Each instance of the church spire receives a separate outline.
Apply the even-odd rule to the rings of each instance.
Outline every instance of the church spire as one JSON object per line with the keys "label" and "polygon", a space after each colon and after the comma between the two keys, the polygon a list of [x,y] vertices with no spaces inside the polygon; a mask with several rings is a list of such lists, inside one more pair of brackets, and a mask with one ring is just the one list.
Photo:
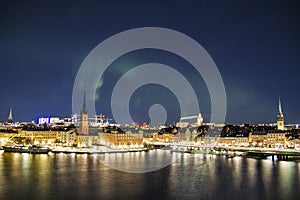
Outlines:
{"label": "church spire", "polygon": [[280,97],[279,96],[278,103],[278,119],[282,119],[282,121],[284,117],[283,114],[282,110]]}
{"label": "church spire", "polygon": [[86,114],[87,113],[86,104],[86,94],[84,93],[83,103],[82,112],[82,113]]}
{"label": "church spire", "polygon": [[278,103],[278,109],[277,122],[277,126],[278,130],[284,130],[284,116],[282,110],[280,97],[279,96]]}
{"label": "church spire", "polygon": [[81,134],[88,135],[89,133],[89,128],[88,113],[86,107],[86,95],[84,92],[83,105],[80,117],[81,118],[80,121],[79,133]]}
{"label": "church spire", "polygon": [[278,109],[279,113],[283,114],[282,113],[282,111],[280,98],[279,96],[279,111]]}
{"label": "church spire", "polygon": [[12,112],[12,108],[10,108],[10,110],[8,118],[8,123],[12,123],[13,121]]}

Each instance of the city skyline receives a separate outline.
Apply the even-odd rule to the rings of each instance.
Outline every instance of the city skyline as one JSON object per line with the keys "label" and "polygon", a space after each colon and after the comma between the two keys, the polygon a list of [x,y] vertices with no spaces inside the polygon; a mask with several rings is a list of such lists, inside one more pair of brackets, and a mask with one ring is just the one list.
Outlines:
{"label": "city skyline", "polygon": [[[102,113],[90,116],[87,110],[86,103],[86,96],[84,95],[82,107],[80,113],[73,113],[69,116],[50,115],[40,116],[36,119],[25,121],[24,122],[32,122],[36,123],[40,125],[47,124],[51,125],[56,123],[60,121],[60,120],[64,121],[71,122],[78,125],[79,123],[79,130],[83,131],[82,130],[83,123],[85,128],[84,134],[88,135],[89,129],[88,127],[92,124],[101,122],[107,125],[111,125],[115,126],[115,123],[111,124],[110,122],[114,122],[112,118],[109,117]],[[177,121],[173,123],[175,124],[150,124],[146,122],[138,123],[140,122],[135,122],[124,124],[118,124],[121,125],[137,125],[143,127],[146,125],[146,127],[159,127],[165,125],[168,127],[172,127],[174,125],[180,128],[182,120],[192,119],[192,121],[187,121],[187,124],[194,126],[198,124],[198,126],[202,126],[204,124],[211,124],[211,122],[205,122],[203,120],[202,114],[200,113],[196,116],[188,116],[182,117]],[[280,97],[278,97],[278,103],[277,122],[265,122],[256,124],[252,124],[245,122],[239,124],[244,126],[245,124],[262,126],[266,125],[277,126],[277,130],[286,130],[285,126],[289,127],[292,126],[298,127],[299,123],[293,123],[295,124],[290,123],[286,124],[284,122],[284,116],[282,108],[281,101]],[[2,122],[10,124],[19,123],[23,123],[19,121],[13,121],[13,112],[12,108],[10,108],[8,117],[6,121]],[[226,127],[226,125],[238,125],[238,124],[228,123],[224,123]],[[219,123],[212,122],[214,125]]]}
{"label": "city skyline", "polygon": [[[41,116],[69,116],[72,112],[72,89],[78,69],[90,51],[101,42],[110,36],[129,29],[148,26],[163,27],[179,31],[193,38],[203,46],[215,62],[222,76],[226,90],[227,100],[227,112],[226,123],[237,124],[245,122],[251,124],[276,122],[278,96],[280,96],[286,123],[299,123],[300,119],[297,87],[300,81],[297,77],[300,71],[298,67],[300,63],[299,55],[300,43],[299,37],[300,27],[298,23],[300,16],[298,11],[299,3],[290,1],[286,3],[273,1],[259,2],[236,2],[224,3],[215,1],[209,2],[204,1],[184,3],[180,1],[159,3],[146,3],[131,1],[128,4],[90,1],[85,3],[78,1],[74,3],[49,2],[45,3],[2,3],[0,24],[3,29],[0,35],[2,43],[0,50],[1,71],[0,82],[2,88],[0,102],[0,121],[6,121],[12,106],[14,121],[28,121],[35,120]],[[110,96],[113,88],[111,84],[116,82],[125,71],[136,65],[152,62],[164,63],[177,69],[184,68],[181,73],[188,77],[192,84],[201,83],[196,87],[201,112],[206,122],[210,116],[210,101],[208,91],[201,77],[195,76],[188,63],[177,56],[163,51],[146,50],[129,53],[120,57],[104,75],[104,82],[97,94],[101,97],[95,101],[97,113],[104,113],[111,116],[110,105]],[[154,103],[167,104],[152,94],[165,94],[167,99],[175,98],[170,91],[156,85],[142,87],[134,94],[131,107],[133,115],[142,122],[147,120],[147,108]],[[177,104],[175,100],[170,109],[171,121],[178,120]]]}

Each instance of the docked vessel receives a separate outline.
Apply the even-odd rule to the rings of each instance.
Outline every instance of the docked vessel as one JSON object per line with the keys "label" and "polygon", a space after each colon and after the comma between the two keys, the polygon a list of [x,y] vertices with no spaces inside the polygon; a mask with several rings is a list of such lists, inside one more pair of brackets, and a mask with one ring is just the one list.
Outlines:
{"label": "docked vessel", "polygon": [[48,154],[50,151],[50,149],[48,148],[41,147],[34,145],[30,146],[3,146],[4,152],[12,152],[23,153],[40,154]]}

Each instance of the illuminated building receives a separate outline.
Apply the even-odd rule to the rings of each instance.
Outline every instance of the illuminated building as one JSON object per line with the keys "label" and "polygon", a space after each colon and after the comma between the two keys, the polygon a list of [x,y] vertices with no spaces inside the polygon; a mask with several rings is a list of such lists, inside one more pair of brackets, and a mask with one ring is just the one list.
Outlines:
{"label": "illuminated building", "polygon": [[20,138],[24,138],[28,143],[42,145],[48,144],[48,145],[56,143],[60,137],[62,132],[60,131],[33,131],[23,130],[19,132],[18,137]]}
{"label": "illuminated building", "polygon": [[188,142],[192,142],[198,139],[196,139],[196,138],[198,134],[197,129],[198,128],[187,128],[185,132],[186,141]]}
{"label": "illuminated building", "polygon": [[101,144],[109,147],[115,149],[127,149],[142,148],[143,146],[143,138],[142,134],[135,134],[121,133],[123,134],[115,133],[99,133],[100,141]]}
{"label": "illuminated building", "polygon": [[280,131],[269,131],[267,134],[267,145],[270,147],[284,147],[286,143],[286,138],[285,136],[286,132]]}
{"label": "illuminated building", "polygon": [[227,146],[227,145],[230,146],[249,146],[249,138],[247,137],[218,137],[217,140],[218,144],[224,145]]}
{"label": "illuminated building", "polygon": [[46,124],[52,124],[59,123],[61,120],[57,117],[41,117],[39,118],[38,119],[38,123],[39,125]]}
{"label": "illuminated building", "polygon": [[277,123],[277,129],[280,130],[284,130],[284,116],[282,110],[280,98],[279,96],[278,108]]}
{"label": "illuminated building", "polygon": [[291,139],[287,141],[287,147],[291,148],[300,149],[300,139],[299,139],[293,138],[295,139]]}
{"label": "illuminated building", "polygon": [[286,133],[285,131],[277,130],[270,130],[266,132],[265,131],[259,132],[254,132],[249,134],[249,143],[251,146],[266,147],[282,147],[286,146]]}
{"label": "illuminated building", "polygon": [[96,145],[100,144],[99,141],[99,136],[82,135],[80,135],[78,136],[77,137],[77,142],[76,140],[77,146],[78,147],[91,147],[96,144]]}
{"label": "illuminated building", "polygon": [[156,142],[160,142],[169,143],[173,142],[174,134],[169,133],[165,133],[161,135],[160,135],[156,133],[154,134],[153,135],[153,141]]}
{"label": "illuminated building", "polygon": [[249,144],[252,146],[256,146],[260,147],[267,146],[268,141],[266,132],[258,132],[256,131],[249,134]]}
{"label": "illuminated building", "polygon": [[86,98],[84,93],[83,105],[82,110],[80,116],[80,122],[79,133],[81,134],[88,135],[89,133],[89,128],[88,113],[86,107]]}
{"label": "illuminated building", "polygon": [[[183,128],[185,128],[190,125],[191,126],[201,126],[203,123],[203,118],[201,113],[199,113],[199,114],[195,116],[191,116],[181,117],[179,121],[179,122],[176,123],[176,127]],[[194,123],[189,123],[188,120],[193,120],[191,119],[196,119],[196,122]]]}
{"label": "illuminated building", "polygon": [[71,130],[66,132],[64,131],[65,132],[60,132],[59,139],[58,141],[64,146],[70,146],[68,147],[76,146],[77,139],[77,135],[75,131],[76,130]]}
{"label": "illuminated building", "polygon": [[7,141],[15,135],[17,131],[9,131],[8,133],[8,130],[0,130],[0,147],[1,147],[6,144]]}

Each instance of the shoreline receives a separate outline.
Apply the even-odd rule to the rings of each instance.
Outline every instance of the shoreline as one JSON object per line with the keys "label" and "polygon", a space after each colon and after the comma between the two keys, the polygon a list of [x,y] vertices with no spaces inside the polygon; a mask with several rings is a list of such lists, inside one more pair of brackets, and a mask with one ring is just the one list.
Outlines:
{"label": "shoreline", "polygon": [[[106,149],[102,150],[89,148],[68,148],[56,149],[58,148],[51,149],[51,147],[49,153],[57,154],[61,153],[68,154],[74,154],[72,153],[79,154],[108,154],[119,153],[138,152],[147,152],[150,150],[146,148],[142,149],[136,149],[120,150]],[[40,154],[38,153],[20,152],[19,151],[11,152],[12,151],[8,152],[6,151],[2,148],[0,148],[0,151],[2,151],[6,153],[23,153],[36,154]]]}
{"label": "shoreline", "polygon": [[[208,151],[198,150],[176,149],[171,149],[157,148],[165,151],[169,151],[170,153],[193,154],[213,155],[220,156],[226,156],[228,159],[236,157],[252,158],[261,160],[262,159],[269,159],[266,157],[272,157],[272,160],[283,161],[300,161],[300,155],[285,155],[285,156],[275,153],[267,155],[261,152],[257,152],[252,155],[253,151],[249,150],[243,152],[235,150],[225,151],[220,148],[218,150],[212,149]],[[114,150],[103,146],[102,149],[88,148],[80,148],[76,147],[74,148],[67,147],[69,148],[50,148],[49,154],[90,154],[88,155],[97,154],[107,154],[122,153],[143,152],[147,152],[154,149],[152,148],[133,149],[121,150]],[[4,149],[0,147],[0,151],[7,153],[21,153],[38,154],[40,153],[21,152],[15,151],[17,152],[10,152],[4,151]]]}

